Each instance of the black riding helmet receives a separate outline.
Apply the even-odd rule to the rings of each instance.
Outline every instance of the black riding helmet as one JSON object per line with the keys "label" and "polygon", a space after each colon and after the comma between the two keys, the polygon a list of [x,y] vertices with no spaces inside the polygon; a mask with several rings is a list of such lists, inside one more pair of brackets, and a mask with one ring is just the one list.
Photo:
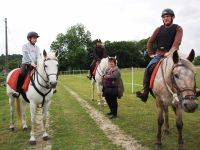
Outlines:
{"label": "black riding helmet", "polygon": [[175,17],[174,11],[172,9],[168,8],[167,8],[163,10],[161,16],[162,17],[165,15],[172,15],[170,16]]}
{"label": "black riding helmet", "polygon": [[28,40],[33,37],[37,37],[37,38],[41,36],[37,35],[39,34],[35,32],[30,32],[27,34],[27,38]]}

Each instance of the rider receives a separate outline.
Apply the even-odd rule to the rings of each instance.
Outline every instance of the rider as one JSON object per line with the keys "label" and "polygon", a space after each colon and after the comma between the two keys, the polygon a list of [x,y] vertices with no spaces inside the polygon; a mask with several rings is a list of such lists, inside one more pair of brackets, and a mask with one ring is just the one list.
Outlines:
{"label": "rider", "polygon": [[[152,35],[149,39],[147,43],[147,52],[150,57],[154,57],[153,58],[148,65],[145,70],[143,82],[143,92],[140,91],[136,92],[137,97],[138,97],[142,100],[140,101],[146,102],[148,98],[149,90],[150,90],[149,87],[151,74],[155,66],[161,59],[161,58],[166,57],[170,54],[170,52],[174,50],[174,49],[178,49],[182,39],[183,32],[182,27],[176,24],[173,24],[173,20],[175,17],[175,15],[172,9],[171,9],[168,8],[163,10],[161,15],[163,23],[161,26],[156,28]],[[157,49],[155,52],[153,49],[153,44],[155,43],[157,47]]]}
{"label": "rider", "polygon": [[90,70],[89,74],[90,73],[87,77],[91,80],[93,71],[95,67],[97,61],[100,61],[101,59],[106,57],[107,56],[105,48],[102,46],[102,43],[100,39],[97,39],[95,40],[96,46],[93,50],[93,60],[90,66]]}
{"label": "rider", "polygon": [[18,97],[21,91],[21,88],[27,75],[31,70],[37,66],[37,60],[40,55],[40,50],[38,46],[36,44],[38,36],[39,37],[38,33],[34,32],[29,32],[27,35],[27,39],[29,42],[23,45],[22,50],[23,54],[22,61],[21,72],[18,78],[16,92],[13,93],[14,98],[15,97]]}

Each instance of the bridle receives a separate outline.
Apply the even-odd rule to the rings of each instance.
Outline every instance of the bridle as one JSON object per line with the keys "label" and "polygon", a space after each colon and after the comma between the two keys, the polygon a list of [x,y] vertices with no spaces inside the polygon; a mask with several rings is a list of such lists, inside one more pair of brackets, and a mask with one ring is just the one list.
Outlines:
{"label": "bridle", "polygon": [[45,72],[48,80],[49,80],[49,76],[54,75],[56,75],[57,77],[58,78],[57,74],[55,73],[47,74],[46,69],[46,67],[45,62],[51,60],[59,61],[57,59],[57,58],[52,59],[48,58],[46,59],[44,59],[44,64],[43,62],[44,70]]}
{"label": "bridle", "polygon": [[[196,93],[195,95],[196,91],[195,88],[196,84],[193,89],[191,88],[180,88],[177,83],[175,77],[174,73],[173,75],[173,70],[178,67],[184,67],[190,70],[195,74],[194,71],[185,65],[183,64],[174,64],[172,68],[171,75],[171,81],[172,85],[171,89],[170,87],[165,80],[164,75],[163,67],[163,63],[161,63],[161,67],[162,75],[164,82],[164,83],[168,90],[173,96],[173,103],[178,102],[182,103],[183,101],[187,99],[190,100],[195,100],[196,98]],[[191,95],[187,95],[183,97],[183,92],[185,92],[186,91],[191,91],[195,94]],[[194,83],[196,83],[195,80],[194,78]]]}
{"label": "bridle", "polygon": [[[46,70],[45,63],[45,61],[53,60],[58,61],[57,59],[52,59],[48,58],[46,59],[45,59],[43,63],[44,69],[45,75],[46,73],[47,80],[45,80],[41,74],[40,74],[36,68],[35,69],[34,73],[30,76],[31,82],[35,90],[43,97],[42,106],[43,107],[45,101],[45,97],[50,93],[52,89],[49,85],[48,83],[49,81],[49,76],[52,75],[56,75],[58,79],[58,77],[56,73],[54,73],[48,74]],[[45,93],[41,92],[37,87],[35,84],[35,79],[38,79],[36,80],[40,87],[41,85],[41,87],[46,89],[49,90]],[[46,84],[47,85],[42,85],[39,81],[39,76]]]}

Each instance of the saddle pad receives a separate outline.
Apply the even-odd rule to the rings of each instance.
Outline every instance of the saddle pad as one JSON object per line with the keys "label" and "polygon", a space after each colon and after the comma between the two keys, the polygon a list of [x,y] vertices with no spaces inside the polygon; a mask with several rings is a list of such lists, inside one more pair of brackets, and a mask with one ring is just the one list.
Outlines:
{"label": "saddle pad", "polygon": [[[21,69],[19,68],[18,68],[14,71],[13,72],[10,77],[8,81],[7,82],[7,83],[12,89],[16,91],[17,83],[18,78],[20,73],[21,73]],[[28,86],[30,82],[30,76],[27,76],[22,87],[22,91],[25,92],[28,90]]]}
{"label": "saddle pad", "polygon": [[94,69],[92,73],[92,74],[95,78],[97,67],[98,67],[100,63],[97,61]]}
{"label": "saddle pad", "polygon": [[160,65],[162,61],[159,61],[157,65],[155,67],[152,73],[150,80],[150,84],[149,88],[152,89],[153,89],[153,85],[154,81],[156,75]]}

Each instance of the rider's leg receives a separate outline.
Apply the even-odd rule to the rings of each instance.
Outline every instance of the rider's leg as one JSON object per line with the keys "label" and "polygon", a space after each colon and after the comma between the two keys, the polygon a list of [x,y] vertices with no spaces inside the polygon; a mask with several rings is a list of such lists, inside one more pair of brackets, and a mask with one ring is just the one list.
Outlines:
{"label": "rider's leg", "polygon": [[151,75],[153,71],[153,70],[155,67],[157,63],[158,62],[159,62],[161,58],[160,56],[157,56],[153,58],[150,62],[145,70],[143,82],[143,92],[140,91],[136,92],[137,97],[138,97],[142,100],[140,101],[146,102],[148,98],[149,91],[150,91],[149,87]]}
{"label": "rider's leg", "polygon": [[96,60],[93,60],[90,66],[89,75],[87,76],[91,81],[93,71],[95,67],[96,64]]}
{"label": "rider's leg", "polygon": [[20,92],[21,92],[21,89],[27,74],[31,69],[31,66],[29,65],[22,65],[21,70],[21,72],[19,76],[17,81],[17,85],[16,92],[13,93],[14,98],[15,97],[18,97]]}

